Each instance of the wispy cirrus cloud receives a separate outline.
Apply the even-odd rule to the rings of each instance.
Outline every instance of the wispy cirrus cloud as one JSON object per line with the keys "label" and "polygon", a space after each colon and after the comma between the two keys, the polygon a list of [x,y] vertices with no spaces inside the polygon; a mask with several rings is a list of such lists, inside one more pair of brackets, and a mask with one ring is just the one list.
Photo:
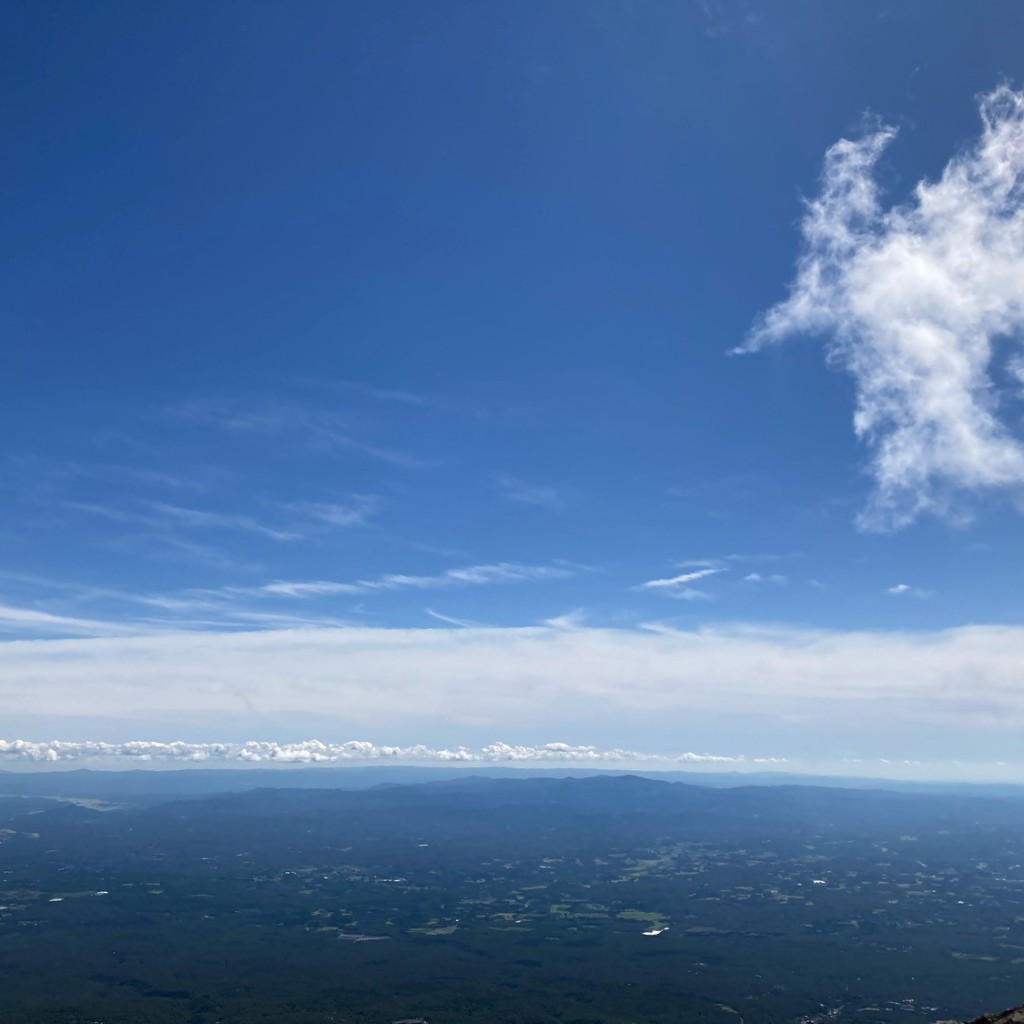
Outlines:
{"label": "wispy cirrus cloud", "polygon": [[563,490],[554,486],[531,483],[506,474],[499,474],[495,479],[495,484],[502,496],[512,502],[552,511],[560,511],[564,509],[566,502]]}
{"label": "wispy cirrus cloud", "polygon": [[801,228],[803,247],[788,298],[762,315],[739,352],[753,352],[797,334],[825,335],[830,359],[847,370],[857,386],[854,431],[869,446],[875,490],[858,523],[866,530],[898,530],[926,513],[961,518],[966,497],[983,492],[1018,492],[1024,482],[1024,452],[1018,422],[1024,372],[1024,96],[1004,84],[980,99],[981,133],[973,145],[952,157],[936,181],[920,181],[908,201],[883,208],[874,174],[875,166],[897,130],[883,126],[857,139],[839,140],[826,154],[820,193],[807,204]]}
{"label": "wispy cirrus cloud", "polygon": [[893,596],[927,597],[931,596],[931,592],[924,589],[901,582],[886,588],[886,593]]}
{"label": "wispy cirrus cloud", "polygon": [[437,460],[424,459],[403,450],[370,442],[356,435],[349,418],[330,410],[310,405],[302,406],[284,403],[235,403],[224,401],[191,402],[172,411],[176,418],[203,425],[215,426],[230,433],[279,435],[293,438],[316,448],[349,452],[398,467],[414,469],[430,468],[439,464]]}
{"label": "wispy cirrus cloud", "polygon": [[[62,613],[27,604],[0,603],[0,633],[20,637],[34,636],[57,637],[91,637],[147,635],[165,631],[265,628],[335,628],[350,625],[349,621],[334,616],[319,614],[297,615],[233,604],[218,598],[193,594],[178,595],[140,594],[103,588],[50,584],[48,603],[83,606],[98,603],[111,610],[106,618]],[[133,607],[133,612],[127,615],[124,609]]]}
{"label": "wispy cirrus cloud", "polygon": [[365,525],[379,506],[378,498],[371,495],[356,495],[348,502],[327,502],[295,501],[276,505],[277,517],[287,521],[280,523],[265,522],[246,513],[178,505],[156,501],[146,501],[113,505],[68,501],[63,502],[64,507],[124,524],[136,525],[167,536],[177,528],[248,533],[283,542],[301,541],[324,532],[325,527],[349,527]]}
{"label": "wispy cirrus cloud", "polygon": [[82,480],[112,482],[118,485],[132,485],[161,490],[184,491],[206,491],[209,487],[209,467],[193,464],[186,473],[140,465],[94,460],[49,458],[36,453],[8,453],[8,461],[17,473],[30,479],[37,485],[78,483]]}
{"label": "wispy cirrus cloud", "polygon": [[364,526],[379,508],[380,501],[375,495],[353,495],[348,502],[302,502],[292,503],[289,507],[303,515],[330,526],[345,527]]}
{"label": "wispy cirrus cloud", "polygon": [[565,614],[548,618],[543,621],[543,625],[552,628],[571,630],[582,628],[586,622],[587,614],[583,608],[577,608]]}
{"label": "wispy cirrus cloud", "polygon": [[257,534],[277,540],[298,540],[303,536],[299,531],[278,528],[261,523],[249,516],[242,514],[200,509],[157,502],[144,502],[140,504],[109,505],[72,501],[65,501],[64,507],[93,515],[119,523],[135,525],[158,531],[165,531],[176,526],[191,528],[226,528]]}
{"label": "wispy cirrus cloud", "polygon": [[710,595],[705,591],[692,587],[692,583],[728,571],[722,567],[700,562],[705,567],[671,577],[655,579],[644,582],[634,589],[643,590],[655,590],[677,599],[690,601],[710,599]]}
{"label": "wispy cirrus cloud", "polygon": [[[36,591],[47,604],[73,608],[103,606],[109,618],[60,614],[27,602],[0,604],[0,632],[25,635],[76,636],[128,635],[159,630],[243,630],[258,625],[269,629],[328,628],[349,625],[348,619],[363,613],[354,607],[344,619],[315,605],[310,611],[296,613],[296,600],[406,591],[422,591],[567,580],[587,568],[562,562],[545,565],[502,562],[455,567],[430,575],[392,573],[348,581],[328,580],[279,580],[255,586],[231,585],[215,588],[198,588],[162,593],[82,585],[0,573],[20,589]],[[426,614],[446,624],[478,628],[480,623],[441,614],[429,609]]]}
{"label": "wispy cirrus cloud", "polygon": [[303,533],[298,530],[273,527],[260,522],[244,514],[218,512],[154,502],[149,506],[158,516],[162,516],[165,520],[173,521],[189,527],[220,528],[250,532],[279,541],[295,541],[303,538]]}
{"label": "wispy cirrus cloud", "polygon": [[577,574],[579,568],[566,564],[536,565],[508,562],[502,562],[449,569],[433,575],[387,574],[378,577],[349,581],[276,581],[254,589],[254,593],[287,597],[326,596],[336,594],[359,594],[383,590],[416,589],[436,589],[456,586],[502,584],[521,582],[566,579]]}
{"label": "wispy cirrus cloud", "polygon": [[708,567],[668,578],[653,579],[640,584],[641,589],[670,589],[696,581],[725,571],[724,569]]}
{"label": "wispy cirrus cloud", "polygon": [[684,560],[676,563],[681,568],[709,568],[725,570],[730,564],[743,563],[776,563],[801,557],[799,553],[793,552],[786,554],[768,553],[743,554],[734,552],[717,557]]}
{"label": "wispy cirrus cloud", "polygon": [[718,39],[744,29],[748,29],[757,23],[757,19],[744,0],[695,0],[695,5],[704,19],[704,33],[708,38]]}
{"label": "wispy cirrus cloud", "polygon": [[4,604],[0,604],[0,631],[22,634],[28,632],[64,635],[84,635],[88,636],[119,635],[141,631],[137,625],[51,613],[41,609]]}
{"label": "wispy cirrus cloud", "polygon": [[483,624],[475,621],[448,615],[426,607],[425,611],[427,615],[434,619],[443,623],[461,628],[481,628]]}
{"label": "wispy cirrus cloud", "polygon": [[414,409],[429,410],[440,412],[452,411],[460,408],[455,402],[439,395],[418,391],[412,391],[396,388],[375,386],[362,382],[337,378],[328,379],[299,378],[303,383],[321,390],[326,390],[341,394],[356,395],[373,401],[404,406]]}

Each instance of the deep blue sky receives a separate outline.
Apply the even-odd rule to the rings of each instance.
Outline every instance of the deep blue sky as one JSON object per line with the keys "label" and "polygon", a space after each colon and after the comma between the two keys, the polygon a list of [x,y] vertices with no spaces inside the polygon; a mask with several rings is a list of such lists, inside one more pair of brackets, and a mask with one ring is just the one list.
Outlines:
{"label": "deep blue sky", "polygon": [[[900,130],[876,171],[889,202],[900,201],[979,135],[978,95],[1024,79],[1024,9],[1019,4],[650,2],[387,3],[8,3],[3,13],[1,176],[3,182],[0,593],[11,641],[182,629],[213,632],[332,625],[447,630],[446,618],[504,628],[545,623],[632,632],[653,622],[679,629],[756,622],[829,631],[934,631],[972,624],[1018,624],[1024,611],[1018,571],[1024,540],[1013,488],[972,490],[957,516],[924,514],[899,529],[863,530],[855,522],[874,490],[868,448],[853,435],[854,383],[812,337],[753,355],[731,356],[762,312],[785,297],[799,249],[803,197],[814,196],[827,147],[886,122]],[[115,708],[100,708],[76,736],[188,730],[118,722]],[[55,720],[35,708],[11,720],[48,739]],[[721,570],[688,584],[641,586],[705,568]],[[684,748],[726,743],[691,731],[679,734]],[[336,585],[302,592],[265,589],[281,583]],[[387,739],[371,715],[355,731]],[[613,742],[642,749],[635,729]]]}

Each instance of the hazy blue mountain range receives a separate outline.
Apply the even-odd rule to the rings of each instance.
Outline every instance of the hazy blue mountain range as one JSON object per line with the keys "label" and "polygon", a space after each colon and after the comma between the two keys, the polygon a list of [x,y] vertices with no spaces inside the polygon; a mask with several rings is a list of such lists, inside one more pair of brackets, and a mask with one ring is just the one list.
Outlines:
{"label": "hazy blue mountain range", "polygon": [[[382,785],[464,780],[469,777],[520,780],[614,777],[622,772],[581,769],[524,769],[493,767],[454,768],[397,766],[371,767],[212,768],[112,770],[78,769],[34,771],[0,771],[0,795],[39,795],[146,802],[170,797],[246,791],[257,788],[284,788],[367,789]],[[881,790],[910,793],[1024,797],[1024,786],[996,783],[918,782],[902,780],[803,775],[779,772],[678,772],[635,772],[633,777],[713,788],[800,786]]]}

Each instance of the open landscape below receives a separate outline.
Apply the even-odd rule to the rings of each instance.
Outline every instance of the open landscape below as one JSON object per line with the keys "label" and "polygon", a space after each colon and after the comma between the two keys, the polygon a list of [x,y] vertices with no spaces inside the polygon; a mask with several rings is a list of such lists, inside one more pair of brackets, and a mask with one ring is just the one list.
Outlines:
{"label": "open landscape below", "polygon": [[[725,1024],[903,1022],[961,1019],[1020,1002],[1024,987],[1024,793],[865,790],[802,786],[705,787],[633,776],[448,778],[403,773],[367,788],[272,788],[316,773],[177,772],[0,774],[0,807],[0,1019],[13,1024],[205,1024],[428,1021],[703,1022]],[[235,792],[205,792],[218,778]]]}

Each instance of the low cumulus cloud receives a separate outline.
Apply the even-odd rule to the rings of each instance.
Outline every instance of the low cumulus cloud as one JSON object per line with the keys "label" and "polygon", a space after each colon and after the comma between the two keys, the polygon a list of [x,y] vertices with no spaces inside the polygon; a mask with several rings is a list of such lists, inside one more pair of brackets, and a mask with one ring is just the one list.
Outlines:
{"label": "low cumulus cloud", "polygon": [[539,745],[514,745],[498,742],[474,749],[465,747],[435,748],[426,745],[392,746],[357,740],[333,744],[315,740],[286,743],[266,741],[188,743],[183,741],[166,742],[137,740],[120,743],[54,740],[42,742],[0,739],[0,758],[23,762],[48,763],[105,760],[168,763],[300,764],[340,764],[380,762],[418,764],[568,764],[601,765],[636,763],[666,765],[702,765],[785,764],[785,758],[696,753],[662,754],[555,742]]}
{"label": "low cumulus cloud", "polygon": [[819,195],[807,203],[801,227],[803,246],[789,296],[761,317],[740,351],[751,352],[803,333],[826,337],[830,359],[850,373],[856,385],[855,433],[870,447],[874,494],[858,520],[866,530],[898,530],[926,513],[954,519],[965,516],[969,497],[984,492],[1018,493],[1024,480],[1024,453],[1018,424],[1024,365],[1024,94],[1002,85],[980,99],[981,133],[972,145],[952,157],[936,181],[919,181],[908,201],[883,207],[874,175],[876,163],[898,133],[886,125],[855,139],[842,139],[827,151]]}

